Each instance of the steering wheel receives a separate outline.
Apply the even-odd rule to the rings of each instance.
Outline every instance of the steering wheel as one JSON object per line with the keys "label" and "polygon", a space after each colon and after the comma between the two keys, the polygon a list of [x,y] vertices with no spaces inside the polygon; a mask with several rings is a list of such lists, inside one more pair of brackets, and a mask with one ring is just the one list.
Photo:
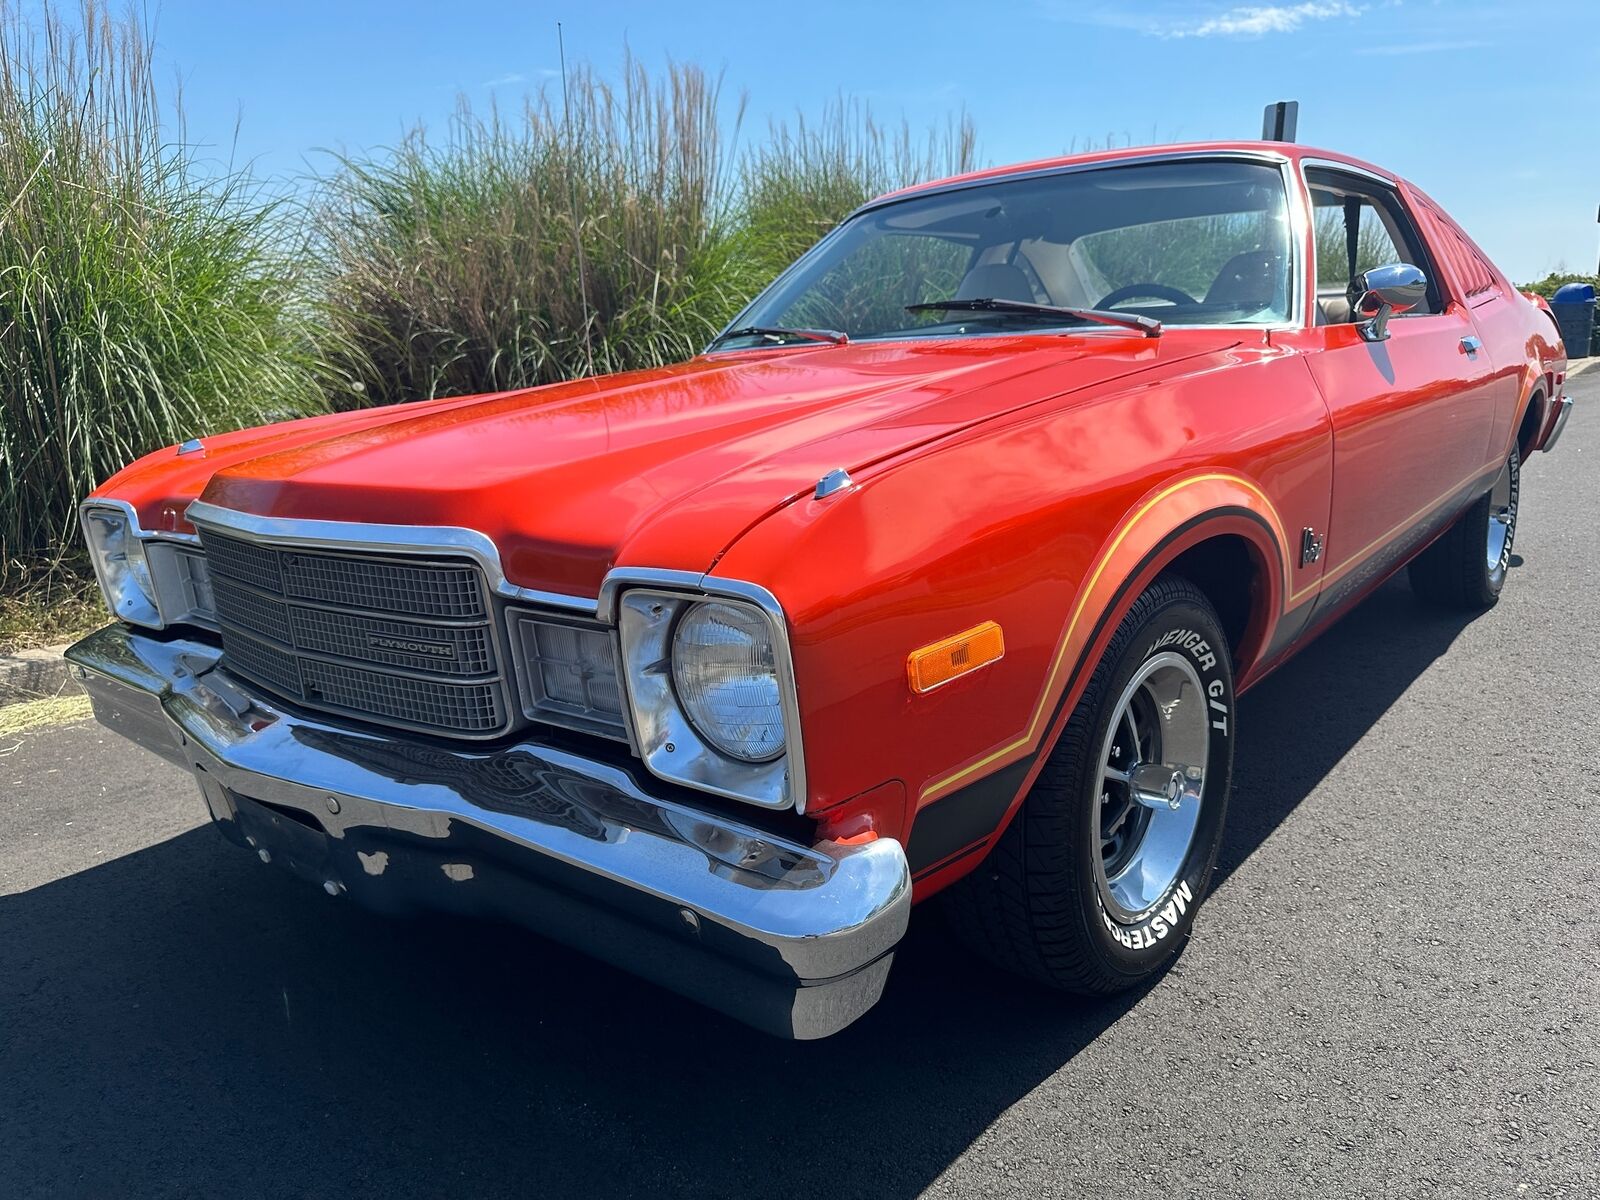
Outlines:
{"label": "steering wheel", "polygon": [[1120,287],[1100,299],[1093,307],[1097,309],[1108,309],[1119,303],[1136,297],[1163,299],[1178,305],[1196,306],[1199,302],[1194,298],[1178,288],[1152,282],[1141,282]]}

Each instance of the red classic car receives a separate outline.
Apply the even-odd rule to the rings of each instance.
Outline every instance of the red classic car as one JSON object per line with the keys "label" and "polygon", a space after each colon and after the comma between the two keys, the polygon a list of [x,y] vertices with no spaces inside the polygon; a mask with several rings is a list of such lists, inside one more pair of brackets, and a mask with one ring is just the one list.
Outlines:
{"label": "red classic car", "polygon": [[70,650],[102,722],[193,772],[214,820],[228,838],[342,896],[390,911],[429,908],[508,917],[777,1034],[807,1039],[836,1032],[876,1003],[914,902],[940,897],[958,934],[995,963],[1069,992],[1104,993],[1146,980],[1179,952],[1205,896],[1228,805],[1236,697],[1405,563],[1422,598],[1475,608],[1494,604],[1511,560],[1521,460],[1554,444],[1567,416],[1564,352],[1547,309],[1515,289],[1435,202],[1374,166],[1289,144],[1241,143],[1126,150],[985,171],[888,195],[857,211],[771,285],[697,359],[654,371],[322,417],[191,441],[136,461],[84,502],[83,524],[116,623]]}

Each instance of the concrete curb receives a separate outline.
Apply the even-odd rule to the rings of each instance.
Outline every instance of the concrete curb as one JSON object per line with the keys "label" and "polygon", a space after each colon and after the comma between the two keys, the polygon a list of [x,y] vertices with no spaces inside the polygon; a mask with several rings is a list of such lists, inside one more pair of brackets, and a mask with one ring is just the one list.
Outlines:
{"label": "concrete curb", "polygon": [[1566,378],[1571,378],[1588,370],[1600,362],[1600,357],[1587,357],[1570,361],[1566,374]]}
{"label": "concrete curb", "polygon": [[68,645],[63,645],[20,651],[0,656],[0,706],[61,696],[81,694],[82,688],[71,677],[63,654]]}

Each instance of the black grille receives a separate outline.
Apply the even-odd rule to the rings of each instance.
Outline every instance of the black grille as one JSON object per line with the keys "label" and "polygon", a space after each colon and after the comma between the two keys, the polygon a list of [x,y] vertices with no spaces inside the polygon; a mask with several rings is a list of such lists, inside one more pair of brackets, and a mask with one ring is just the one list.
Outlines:
{"label": "black grille", "polygon": [[235,626],[266,636],[281,644],[291,644],[287,606],[282,600],[259,593],[216,573],[217,567],[212,559],[212,586],[217,608],[223,619]]}
{"label": "black grille", "polygon": [[289,696],[301,698],[303,694],[297,661],[293,653],[243,634],[236,630],[225,632],[225,654],[228,667]]}
{"label": "black grille", "polygon": [[470,733],[493,733],[505,723],[495,687],[488,684],[442,686],[434,682],[364,670],[328,662],[301,660],[300,669],[309,700],[348,711],[361,711],[411,724]]}
{"label": "black grille", "polygon": [[283,553],[280,563],[288,596],[377,611],[446,619],[483,619],[487,614],[477,569],[465,566],[417,566],[380,561],[366,561],[305,552]]}
{"label": "black grille", "polygon": [[234,539],[215,535],[203,536],[203,546],[209,568],[213,574],[227,576],[273,592],[282,592],[282,582],[276,551]]}
{"label": "black grille", "polygon": [[201,541],[210,569],[226,665],[234,672],[289,699],[332,711],[426,731],[486,737],[509,727],[511,711],[492,626],[492,609],[478,568],[458,561],[404,561],[373,555],[272,547],[201,529]]}
{"label": "black grille", "polygon": [[484,626],[457,628],[387,620],[290,605],[288,612],[293,644],[303,650],[365,662],[454,677],[479,677],[494,673],[496,665],[489,630]]}

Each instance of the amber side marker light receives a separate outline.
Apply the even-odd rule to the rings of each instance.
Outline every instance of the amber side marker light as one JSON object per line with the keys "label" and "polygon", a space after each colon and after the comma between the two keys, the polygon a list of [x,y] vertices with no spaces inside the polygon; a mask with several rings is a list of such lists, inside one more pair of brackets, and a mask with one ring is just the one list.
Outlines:
{"label": "amber side marker light", "polygon": [[914,651],[908,656],[907,665],[909,685],[914,692],[925,693],[1003,657],[1004,645],[1001,627],[993,621],[989,621],[962,632]]}

